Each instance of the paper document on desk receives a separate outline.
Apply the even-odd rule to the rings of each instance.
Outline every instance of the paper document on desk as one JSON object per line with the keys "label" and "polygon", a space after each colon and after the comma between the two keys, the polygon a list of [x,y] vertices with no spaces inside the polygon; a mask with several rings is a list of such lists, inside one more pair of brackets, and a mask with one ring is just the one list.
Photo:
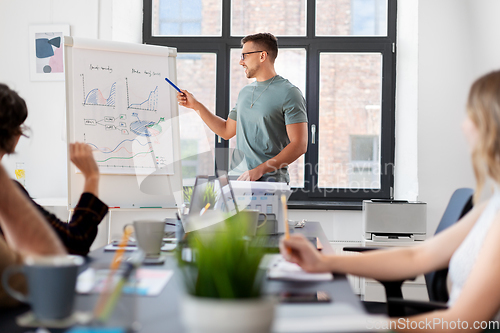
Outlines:
{"label": "paper document on desk", "polygon": [[[167,242],[162,245],[161,250],[163,252],[169,252],[175,250],[177,243],[173,242]],[[104,247],[104,251],[116,251],[120,248],[118,244],[112,243],[110,243]],[[124,247],[124,251],[133,251],[137,250],[137,245],[133,243],[132,244],[130,241],[128,245]]]}
{"label": "paper document on desk", "polygon": [[[159,295],[167,283],[173,275],[173,271],[169,270],[163,270],[139,268],[136,274],[137,281],[129,281],[123,289],[123,292],[130,294],[135,292],[136,294],[144,296],[154,296]],[[89,268],[79,274],[77,281],[76,290],[79,294],[101,293],[104,287],[110,269],[99,269]],[[113,284],[114,286],[122,274],[118,273],[113,275],[114,279]],[[137,284],[134,286],[134,282]]]}
{"label": "paper document on desk", "polygon": [[306,332],[310,333],[337,332],[347,333],[350,332],[391,332],[387,329],[389,326],[387,316],[377,315],[365,315],[361,314],[355,315],[346,315],[340,316],[332,314],[332,315],[315,316],[314,318],[277,318],[274,320],[272,332],[275,333],[301,333]]}
{"label": "paper document on desk", "polygon": [[286,261],[283,257],[279,257],[279,258],[270,264],[267,273],[269,279],[287,280],[294,281],[329,281],[333,280],[333,275],[330,273],[308,273],[306,272],[296,264]]}

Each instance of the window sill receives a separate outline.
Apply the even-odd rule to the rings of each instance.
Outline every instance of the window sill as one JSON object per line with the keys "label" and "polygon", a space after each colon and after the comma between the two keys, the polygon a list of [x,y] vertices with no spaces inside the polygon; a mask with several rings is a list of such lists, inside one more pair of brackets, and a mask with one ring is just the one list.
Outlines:
{"label": "window sill", "polygon": [[288,208],[291,209],[324,210],[353,210],[362,211],[362,201],[288,201]]}

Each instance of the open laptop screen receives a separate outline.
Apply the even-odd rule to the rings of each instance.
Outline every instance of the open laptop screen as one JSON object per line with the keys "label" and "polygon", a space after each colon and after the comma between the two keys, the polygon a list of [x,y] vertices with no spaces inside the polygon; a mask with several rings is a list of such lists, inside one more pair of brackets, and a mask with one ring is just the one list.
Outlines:
{"label": "open laptop screen", "polygon": [[221,195],[223,202],[221,209],[225,212],[229,213],[231,216],[236,214],[239,212],[238,209],[233,191],[226,172],[224,171],[217,171]]}
{"label": "open laptop screen", "polygon": [[189,214],[200,214],[202,210],[206,207],[207,202],[206,197],[207,188],[209,187],[209,177],[205,175],[196,176],[196,178],[194,186],[192,191],[189,210]]}

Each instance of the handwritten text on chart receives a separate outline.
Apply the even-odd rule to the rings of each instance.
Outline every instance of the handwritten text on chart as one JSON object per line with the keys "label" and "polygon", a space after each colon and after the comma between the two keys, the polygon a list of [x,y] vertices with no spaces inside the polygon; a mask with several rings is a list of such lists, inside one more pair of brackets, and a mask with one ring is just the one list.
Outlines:
{"label": "handwritten text on chart", "polygon": [[90,70],[105,71],[109,72],[107,73],[112,73],[113,71],[113,70],[109,65],[106,67],[101,66],[97,65],[94,65],[90,64]]}
{"label": "handwritten text on chart", "polygon": [[142,71],[134,69],[132,69],[132,74],[144,74],[150,77],[153,76],[159,76],[162,74],[158,72],[154,72],[150,70],[149,71],[147,70]]}

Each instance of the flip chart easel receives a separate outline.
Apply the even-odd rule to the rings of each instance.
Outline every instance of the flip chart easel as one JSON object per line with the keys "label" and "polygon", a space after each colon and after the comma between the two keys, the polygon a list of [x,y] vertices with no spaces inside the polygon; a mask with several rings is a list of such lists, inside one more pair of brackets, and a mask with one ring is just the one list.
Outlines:
{"label": "flip chart easel", "polygon": [[[130,208],[173,208],[182,202],[182,183],[178,110],[175,91],[165,81],[165,76],[176,82],[176,57],[177,53],[176,48],[69,37],[65,37],[65,57],[67,136],[69,142],[87,142],[94,150],[94,156],[101,172],[99,196],[109,207]],[[73,209],[78,202],[84,183],[84,177],[68,159],[68,206]]]}

